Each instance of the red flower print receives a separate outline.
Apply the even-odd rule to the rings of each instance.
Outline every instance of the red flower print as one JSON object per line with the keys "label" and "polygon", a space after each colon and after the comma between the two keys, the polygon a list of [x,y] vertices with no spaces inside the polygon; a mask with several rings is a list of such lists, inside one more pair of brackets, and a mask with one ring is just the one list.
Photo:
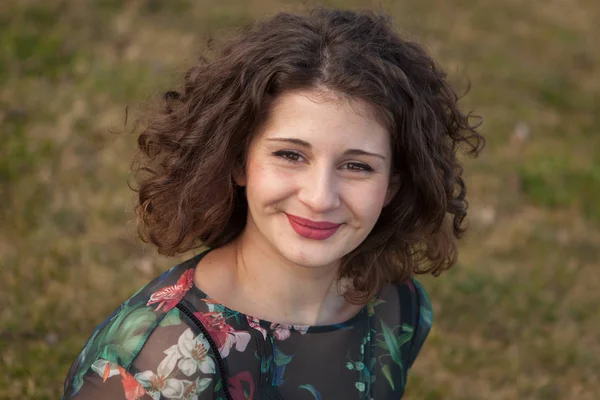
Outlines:
{"label": "red flower print", "polygon": [[122,381],[123,387],[125,394],[126,400],[137,400],[146,394],[145,390],[137,380],[123,368],[119,365],[119,371],[122,377]]}
{"label": "red flower print", "polygon": [[180,277],[175,285],[169,286],[161,289],[153,293],[147,303],[149,305],[159,303],[155,311],[160,311],[167,312],[176,306],[186,293],[192,288],[194,269],[187,269]]}
{"label": "red flower print", "polygon": [[219,349],[219,352],[223,358],[227,357],[232,347],[241,352],[245,350],[250,340],[251,336],[249,332],[245,331],[235,331],[232,326],[226,323],[222,313],[218,312],[205,312],[207,313],[196,312],[194,314],[204,326],[212,338]]}
{"label": "red flower print", "polygon": [[[247,371],[244,371],[237,374],[233,377],[228,379],[229,385],[229,390],[234,400],[252,400],[254,395],[254,385],[251,374]],[[248,398],[245,394],[241,383],[246,383],[248,386]]]}

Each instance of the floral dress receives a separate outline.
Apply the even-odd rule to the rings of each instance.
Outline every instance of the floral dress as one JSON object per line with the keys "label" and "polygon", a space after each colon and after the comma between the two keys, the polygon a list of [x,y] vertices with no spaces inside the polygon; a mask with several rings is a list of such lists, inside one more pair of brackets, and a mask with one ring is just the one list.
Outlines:
{"label": "floral dress", "polygon": [[153,399],[236,399],[400,399],[404,391],[408,372],[429,332],[432,321],[431,305],[423,288],[413,279],[404,283],[388,285],[352,319],[335,325],[303,326],[282,325],[255,318],[228,308],[209,297],[193,284],[194,268],[205,253],[201,253],[167,271],[140,290],[118,308],[111,316],[98,326],[69,370],[64,389],[63,399],[114,399],[118,400]]}

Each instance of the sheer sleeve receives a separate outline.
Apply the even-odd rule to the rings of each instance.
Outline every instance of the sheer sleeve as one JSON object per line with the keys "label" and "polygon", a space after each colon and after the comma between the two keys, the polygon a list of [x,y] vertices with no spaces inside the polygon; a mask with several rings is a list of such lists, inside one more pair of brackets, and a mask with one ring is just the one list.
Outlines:
{"label": "sheer sleeve", "polygon": [[136,357],[126,367],[113,360],[98,358],[83,376],[83,383],[75,395],[68,398],[89,400],[110,399],[125,400],[190,399],[205,400],[218,398],[217,394],[222,386],[220,376],[217,371],[215,357],[206,338],[180,318],[179,310],[173,308],[162,320],[145,341],[135,345],[140,348]]}
{"label": "sheer sleeve", "polygon": [[129,400],[133,399],[146,400],[151,400],[152,398],[135,378],[123,368],[115,363],[100,359],[93,364],[92,369],[83,378],[83,385],[77,394],[71,398],[75,399],[98,400],[108,399],[121,400]]}
{"label": "sheer sleeve", "polygon": [[200,400],[212,399],[214,394],[221,386],[215,358],[206,337],[179,318],[179,310],[175,309],[171,312],[177,312],[177,317],[169,321],[163,321],[153,334],[149,338],[139,355],[134,361],[131,370],[136,372],[135,377],[153,398],[163,398],[183,399],[194,398]]}
{"label": "sheer sleeve", "polygon": [[408,368],[412,366],[415,360],[430,332],[433,321],[433,313],[431,303],[428,294],[419,282],[413,278],[413,282],[415,290],[416,307],[417,311],[416,325],[412,341],[412,345],[410,349]]}

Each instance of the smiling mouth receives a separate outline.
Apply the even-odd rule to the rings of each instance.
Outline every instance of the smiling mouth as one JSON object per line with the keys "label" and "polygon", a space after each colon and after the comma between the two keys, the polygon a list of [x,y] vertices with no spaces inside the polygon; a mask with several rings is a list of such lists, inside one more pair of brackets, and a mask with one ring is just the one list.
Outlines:
{"label": "smiling mouth", "polygon": [[298,235],[309,239],[320,240],[324,240],[334,235],[342,224],[340,224],[324,221],[312,221],[297,216],[286,214],[286,215],[291,226]]}

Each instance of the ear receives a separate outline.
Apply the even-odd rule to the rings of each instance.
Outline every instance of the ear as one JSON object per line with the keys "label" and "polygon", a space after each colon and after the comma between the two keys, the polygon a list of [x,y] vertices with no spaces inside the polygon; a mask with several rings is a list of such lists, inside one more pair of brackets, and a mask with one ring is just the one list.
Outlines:
{"label": "ear", "polygon": [[398,192],[401,186],[401,182],[399,174],[394,174],[390,179],[384,202],[384,207],[388,206],[389,204]]}
{"label": "ear", "polygon": [[246,176],[245,169],[242,165],[238,164],[237,163],[232,172],[232,176],[233,180],[237,185],[242,187],[245,186],[247,181]]}

